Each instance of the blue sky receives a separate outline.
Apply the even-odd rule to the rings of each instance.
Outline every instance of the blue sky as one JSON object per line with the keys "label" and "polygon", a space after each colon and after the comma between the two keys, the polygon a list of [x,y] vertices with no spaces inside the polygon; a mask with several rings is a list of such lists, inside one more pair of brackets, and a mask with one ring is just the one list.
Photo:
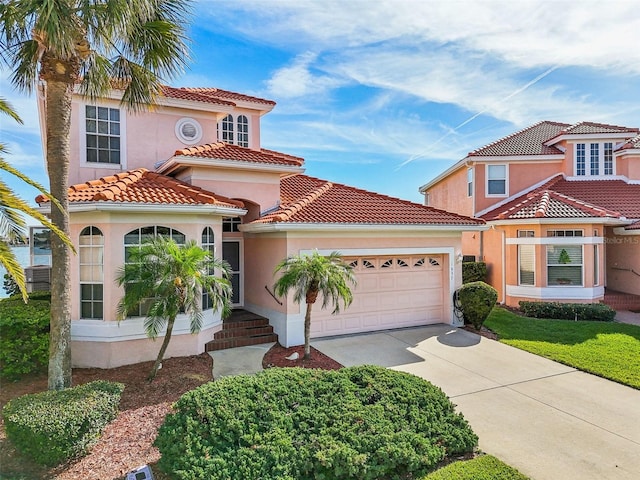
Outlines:
{"label": "blue sky", "polygon": [[[169,84],[176,86],[212,86],[276,100],[276,108],[262,119],[262,146],[306,158],[306,174],[406,199],[422,202],[417,189],[470,151],[543,119],[572,123],[584,120],[640,127],[640,14],[638,1],[463,1],[279,0],[241,1],[212,0],[196,2],[194,21],[190,29],[193,59],[189,70]],[[26,123],[20,127],[7,118],[0,118],[2,140],[10,146],[9,161],[33,178],[47,185],[34,98],[19,96],[11,89],[6,68],[0,77],[0,94],[12,102]],[[29,201],[36,193],[9,178],[9,183]]]}

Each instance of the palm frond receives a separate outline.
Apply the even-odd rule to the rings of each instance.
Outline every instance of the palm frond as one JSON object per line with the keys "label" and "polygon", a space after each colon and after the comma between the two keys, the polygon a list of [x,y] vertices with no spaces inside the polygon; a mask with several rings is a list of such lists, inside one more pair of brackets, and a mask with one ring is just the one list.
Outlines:
{"label": "palm frond", "polygon": [[0,112],[1,112],[9,116],[14,119],[14,120],[20,124],[23,124],[23,122],[19,115],[15,111],[9,102],[7,102],[4,98],[0,97]]}
{"label": "palm frond", "polygon": [[26,304],[28,297],[26,287],[26,283],[24,274],[24,270],[16,258],[8,244],[4,241],[0,241],[0,263],[11,277],[13,278],[21,293],[23,299]]}

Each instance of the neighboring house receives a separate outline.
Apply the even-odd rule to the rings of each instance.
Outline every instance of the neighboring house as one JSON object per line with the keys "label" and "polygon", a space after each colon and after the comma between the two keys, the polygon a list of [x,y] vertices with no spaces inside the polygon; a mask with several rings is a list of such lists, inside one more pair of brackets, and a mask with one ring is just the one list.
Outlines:
{"label": "neighboring house", "polygon": [[[79,253],[73,257],[70,282],[72,291],[72,354],[74,366],[111,367],[155,358],[158,346],[146,338],[143,327],[144,304],[131,318],[118,323],[115,309],[123,292],[114,282],[117,270],[127,261],[127,252],[158,233],[182,242],[191,238],[231,264],[233,272],[233,305],[266,317],[285,346],[303,344],[304,306],[272,295],[275,265],[288,255],[314,251],[327,252],[338,250],[354,268],[358,283],[352,305],[336,317],[316,306],[311,330],[314,337],[438,323],[456,323],[451,294],[461,283],[462,232],[482,229],[485,221],[306,176],[302,158],[260,148],[260,117],[273,109],[273,101],[213,88],[165,88],[157,106],[148,113],[130,114],[119,107],[119,91],[95,104],[89,104],[80,96],[73,97],[72,140],[69,199],[71,237]],[[222,322],[204,294],[202,301],[205,314],[202,332],[191,336],[187,318],[179,318],[167,356],[199,354],[222,328]],[[44,210],[48,207],[46,198],[37,198]],[[40,119],[45,122],[41,102]]]}
{"label": "neighboring house", "polygon": [[515,307],[520,300],[597,302],[604,299],[605,289],[640,295],[640,140],[639,129],[587,122],[572,125],[555,122],[543,121],[471,152],[450,168],[419,189],[428,205],[485,220],[490,230],[463,234],[463,254],[488,262],[489,281],[499,292],[499,301]]}

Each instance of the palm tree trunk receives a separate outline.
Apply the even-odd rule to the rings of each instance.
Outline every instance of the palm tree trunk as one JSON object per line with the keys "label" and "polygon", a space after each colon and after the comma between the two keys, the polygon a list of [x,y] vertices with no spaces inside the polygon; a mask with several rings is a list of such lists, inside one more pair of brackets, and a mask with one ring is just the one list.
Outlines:
{"label": "palm tree trunk", "polygon": [[166,331],[162,345],[152,369],[147,379],[150,382],[152,382],[156,376],[162,362],[165,353],[171,338],[173,328],[175,321],[175,317],[169,318],[167,327]]}
{"label": "palm tree trunk", "polygon": [[[50,192],[60,203],[62,210],[58,209],[55,205],[51,204],[51,222],[69,236],[68,201],[68,178],[70,155],[70,133],[72,89],[74,84],[49,78],[46,89],[46,161],[50,183]],[[58,236],[51,234],[52,257],[50,341],[48,379],[48,389],[59,390],[70,387],[72,383],[71,356],[71,312],[70,265],[71,250]]]}
{"label": "palm tree trunk", "polygon": [[304,360],[308,360],[311,359],[310,344],[310,334],[311,312],[313,303],[307,303],[306,311],[305,315],[304,332],[305,339],[304,354]]}

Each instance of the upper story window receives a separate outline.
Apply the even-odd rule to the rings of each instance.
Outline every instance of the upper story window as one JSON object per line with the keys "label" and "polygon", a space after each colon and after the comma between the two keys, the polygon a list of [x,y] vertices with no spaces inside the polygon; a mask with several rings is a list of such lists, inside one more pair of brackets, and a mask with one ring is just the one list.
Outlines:
{"label": "upper story window", "polygon": [[486,175],[487,179],[486,191],[488,196],[507,196],[507,165],[487,165]]}
{"label": "upper story window", "polygon": [[175,134],[180,141],[188,145],[194,145],[202,139],[203,133],[202,128],[197,120],[190,118],[182,118],[176,123],[175,130]]}
{"label": "upper story window", "polygon": [[223,142],[233,144],[234,142],[234,121],[232,115],[227,115],[221,122],[222,126],[221,131],[221,136],[220,140]]}
{"label": "upper story window", "polygon": [[121,125],[120,110],[116,108],[102,107],[86,105],[85,110],[86,157],[86,162],[94,163],[120,165],[122,163],[121,156]]}
{"label": "upper story window", "polygon": [[223,232],[239,232],[239,227],[241,223],[241,221],[240,217],[225,217],[227,218],[223,218],[222,227],[223,225]]}
{"label": "upper story window", "polygon": [[583,230],[547,230],[547,236],[550,237],[583,237],[583,233],[584,234]]}
{"label": "upper story window", "polygon": [[249,125],[248,118],[244,115],[239,115],[237,119],[237,145],[244,147],[249,147],[248,132]]}
{"label": "upper story window", "polygon": [[468,167],[467,172],[467,196],[470,197],[473,195],[473,169]]}
{"label": "upper story window", "polygon": [[79,255],[79,264],[80,270],[79,274],[80,284],[80,311],[81,318],[88,319],[103,319],[103,279],[104,249],[104,236],[99,228],[93,226],[89,226],[84,228],[80,234],[78,251]]}
{"label": "upper story window", "polygon": [[602,143],[577,143],[575,146],[575,176],[591,176],[614,175],[613,148],[613,142],[604,142]]}
{"label": "upper story window", "polygon": [[517,230],[517,237],[520,238],[530,238],[535,237],[535,232],[532,230]]}

